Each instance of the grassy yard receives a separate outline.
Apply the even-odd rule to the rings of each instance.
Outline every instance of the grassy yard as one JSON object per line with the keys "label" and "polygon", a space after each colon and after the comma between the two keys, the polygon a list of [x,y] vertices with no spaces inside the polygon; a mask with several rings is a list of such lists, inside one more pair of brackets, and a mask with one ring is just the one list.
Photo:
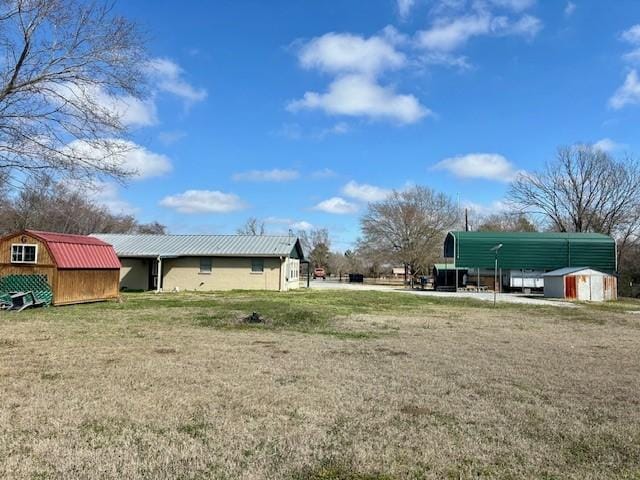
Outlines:
{"label": "grassy yard", "polygon": [[[201,479],[272,479],[361,480],[441,478],[640,479],[640,303],[631,302],[571,309],[510,305],[492,309],[490,304],[375,292],[299,291],[284,294],[237,292],[218,294],[128,294],[118,302],[0,314],[0,478]],[[250,325],[242,320],[254,310],[264,316],[264,324]]]}

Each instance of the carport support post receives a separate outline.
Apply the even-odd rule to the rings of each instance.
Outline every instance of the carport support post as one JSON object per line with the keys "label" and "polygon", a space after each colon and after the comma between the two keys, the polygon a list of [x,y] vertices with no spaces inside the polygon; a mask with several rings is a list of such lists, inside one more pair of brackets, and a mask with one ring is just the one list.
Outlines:
{"label": "carport support post", "polygon": [[495,259],[494,280],[494,307],[496,306],[497,296],[496,298],[497,292],[497,282],[498,262],[498,254],[496,249],[495,254]]}
{"label": "carport support post", "polygon": [[158,294],[161,290],[162,272],[162,258],[158,256],[157,260],[158,264],[158,275],[157,280],[156,291]]}

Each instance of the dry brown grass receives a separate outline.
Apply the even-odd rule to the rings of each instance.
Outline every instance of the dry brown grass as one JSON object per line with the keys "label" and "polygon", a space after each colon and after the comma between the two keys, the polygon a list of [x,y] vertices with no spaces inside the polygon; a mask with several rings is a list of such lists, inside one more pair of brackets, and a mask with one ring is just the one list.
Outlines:
{"label": "dry brown grass", "polygon": [[374,296],[390,307],[376,315],[360,307],[352,293],[316,292],[291,296],[272,294],[275,302],[314,310],[317,305],[350,304],[357,314],[322,319],[321,326],[301,326],[296,312],[292,328],[276,318],[274,328],[237,326],[234,322],[202,323],[213,311],[241,313],[272,298],[241,293],[215,296],[131,296],[122,304],[91,305],[0,315],[0,478],[86,478],[117,479],[140,478],[318,479],[459,478],[640,478],[640,313],[640,303],[608,308],[554,309],[516,306],[494,310],[483,304],[418,301],[396,294]]}

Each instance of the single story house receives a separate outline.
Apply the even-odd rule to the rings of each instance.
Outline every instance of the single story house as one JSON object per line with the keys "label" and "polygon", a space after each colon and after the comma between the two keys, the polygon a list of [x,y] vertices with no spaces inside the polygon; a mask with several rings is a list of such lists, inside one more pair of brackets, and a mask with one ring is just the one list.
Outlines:
{"label": "single story house", "polygon": [[299,287],[300,264],[304,257],[299,239],[294,236],[240,235],[163,235],[141,234],[95,234],[91,236],[113,245],[122,265],[120,273],[120,289],[127,290],[177,291],[181,290],[210,291],[240,289],[285,291]]}
{"label": "single story house", "polygon": [[88,236],[25,230],[0,237],[0,289],[3,294],[12,291],[32,291],[42,300],[55,305],[63,305],[116,299],[119,295],[119,276],[121,264],[112,246],[102,240]]}

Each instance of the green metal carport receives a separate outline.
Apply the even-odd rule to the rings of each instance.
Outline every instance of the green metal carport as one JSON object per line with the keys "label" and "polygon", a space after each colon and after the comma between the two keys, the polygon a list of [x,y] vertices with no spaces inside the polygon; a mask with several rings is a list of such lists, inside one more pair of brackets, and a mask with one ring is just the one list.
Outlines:
{"label": "green metal carport", "polygon": [[497,245],[502,244],[499,253],[499,268],[511,270],[532,270],[545,272],[567,267],[588,267],[608,273],[615,273],[617,269],[617,251],[615,241],[607,235],[592,233],[521,232],[479,232],[453,231],[448,233],[444,245],[444,257],[455,259],[455,265],[459,268],[494,269],[495,255],[491,249]]}

